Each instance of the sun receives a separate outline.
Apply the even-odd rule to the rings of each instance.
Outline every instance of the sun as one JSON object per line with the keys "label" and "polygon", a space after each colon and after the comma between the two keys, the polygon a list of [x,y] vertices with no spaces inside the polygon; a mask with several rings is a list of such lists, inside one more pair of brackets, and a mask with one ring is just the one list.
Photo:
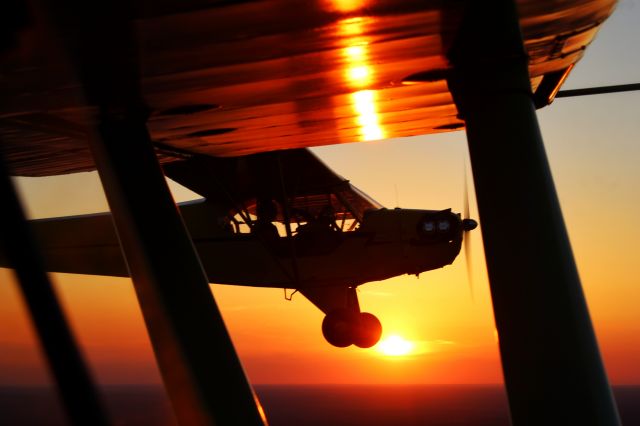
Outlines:
{"label": "sun", "polygon": [[415,345],[411,342],[398,335],[392,335],[381,341],[378,345],[378,350],[383,354],[389,356],[402,356],[410,354],[413,350]]}

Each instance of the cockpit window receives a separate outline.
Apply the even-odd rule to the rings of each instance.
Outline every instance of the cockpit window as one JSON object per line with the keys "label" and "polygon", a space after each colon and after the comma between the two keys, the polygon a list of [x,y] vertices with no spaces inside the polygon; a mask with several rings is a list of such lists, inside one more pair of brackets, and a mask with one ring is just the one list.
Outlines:
{"label": "cockpit window", "polygon": [[265,200],[258,201],[254,199],[232,211],[230,220],[234,224],[234,233],[250,233],[259,223],[263,228],[266,222],[274,223],[280,236],[286,236],[286,224],[288,216],[291,232],[296,234],[298,230],[319,222],[326,222],[328,226],[337,231],[345,232],[354,231],[362,220],[365,210],[373,205],[377,207],[380,204],[367,200],[363,202],[350,195],[349,191],[342,191],[336,193],[311,195],[307,195],[290,199],[287,206],[282,206],[282,201],[267,200],[271,207],[269,217],[260,218],[261,212],[264,217],[264,208],[259,208],[259,204],[264,206]]}

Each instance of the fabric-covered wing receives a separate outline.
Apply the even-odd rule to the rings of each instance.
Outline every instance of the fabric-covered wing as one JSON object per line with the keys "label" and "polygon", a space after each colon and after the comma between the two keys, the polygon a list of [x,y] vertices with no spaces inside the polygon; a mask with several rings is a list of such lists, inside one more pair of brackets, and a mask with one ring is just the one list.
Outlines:
{"label": "fabric-covered wing", "polygon": [[[40,248],[47,271],[55,272],[126,277],[130,275],[122,252],[110,212],[95,214],[42,219],[30,221],[31,228]],[[196,201],[179,205],[181,215],[193,239],[211,239],[219,235],[220,229],[215,221],[215,208],[206,202]],[[0,245],[0,267],[10,267],[3,250]]]}
{"label": "fabric-covered wing", "polygon": [[[129,276],[128,271],[110,213],[96,214],[35,220],[30,222],[35,237],[39,244],[45,265],[46,271],[98,275],[121,276]],[[0,266],[6,267],[10,266],[0,250]]]}
{"label": "fabric-covered wing", "polygon": [[[281,202],[286,199],[289,207],[294,212],[303,212],[316,216],[325,206],[331,206],[338,216],[360,220],[367,209],[378,209],[382,206],[349,183],[349,181],[336,174],[308,149],[291,150],[263,153],[242,157],[220,158],[198,155],[183,160],[165,164],[164,169],[166,175],[173,180],[201,195],[229,212],[236,212],[243,209],[255,215],[256,200],[262,198],[277,200]],[[283,221],[283,213],[282,208],[276,220]]]}
{"label": "fabric-covered wing", "polygon": [[[152,140],[181,150],[212,156],[241,156],[260,152],[446,132],[464,127],[445,80],[452,67],[446,57],[463,19],[463,1],[422,0],[332,1],[285,0],[255,1],[190,0],[170,1],[131,0],[119,2],[130,16],[136,36],[135,56],[125,60],[140,63],[142,96],[150,112],[148,126]],[[93,108],[87,104],[72,63],[45,19],[32,19],[22,50],[3,56],[0,78],[0,147],[16,175],[44,176],[95,169],[85,138],[93,129]],[[616,4],[616,0],[517,0],[533,91],[544,106],[563,75],[578,60]],[[482,60],[477,65],[478,73],[486,72]]]}

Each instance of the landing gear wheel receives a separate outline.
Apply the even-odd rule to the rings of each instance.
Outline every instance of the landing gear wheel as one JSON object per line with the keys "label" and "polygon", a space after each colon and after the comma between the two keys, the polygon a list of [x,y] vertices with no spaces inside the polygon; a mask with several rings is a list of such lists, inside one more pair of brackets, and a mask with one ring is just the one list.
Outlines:
{"label": "landing gear wheel", "polygon": [[354,325],[358,318],[358,314],[346,309],[337,309],[326,315],[322,323],[322,330],[324,338],[332,345],[338,347],[349,347],[353,342],[353,337],[355,329]]}
{"label": "landing gear wheel", "polygon": [[353,343],[360,348],[369,348],[378,343],[382,333],[382,327],[380,322],[377,317],[369,313],[362,313],[358,315],[357,322],[354,324]]}

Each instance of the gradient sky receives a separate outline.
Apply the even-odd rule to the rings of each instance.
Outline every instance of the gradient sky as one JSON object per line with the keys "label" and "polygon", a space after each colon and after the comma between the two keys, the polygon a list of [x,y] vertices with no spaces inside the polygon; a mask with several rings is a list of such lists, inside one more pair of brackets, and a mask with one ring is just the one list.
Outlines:
{"label": "gradient sky", "polygon": [[[298,294],[291,303],[284,300],[282,289],[260,289],[213,285],[213,290],[250,380],[255,383],[500,383],[502,379],[480,234],[477,230],[472,237],[474,289],[471,297],[462,255],[450,267],[422,274],[420,278],[405,276],[360,287],[361,308],[378,315],[384,326],[383,338],[395,333],[416,344],[412,356],[394,358],[382,355],[377,349],[337,348],[327,345],[320,332],[323,314]],[[640,384],[640,279],[637,270],[640,233],[635,220],[640,208],[640,119],[640,92],[558,100],[539,112],[540,124],[577,263],[609,377],[614,384]],[[448,134],[318,148],[314,150],[329,166],[387,207],[462,209],[464,163],[467,155],[463,131]],[[130,280],[63,274],[52,275],[82,348],[100,383],[156,383],[160,380]],[[563,88],[640,82],[640,26],[640,1],[622,0]],[[45,383],[49,380],[10,271],[0,270],[0,385]],[[51,178],[17,180],[31,217],[59,216],[107,210],[95,172]],[[187,200],[192,194],[174,186],[176,199]]]}

